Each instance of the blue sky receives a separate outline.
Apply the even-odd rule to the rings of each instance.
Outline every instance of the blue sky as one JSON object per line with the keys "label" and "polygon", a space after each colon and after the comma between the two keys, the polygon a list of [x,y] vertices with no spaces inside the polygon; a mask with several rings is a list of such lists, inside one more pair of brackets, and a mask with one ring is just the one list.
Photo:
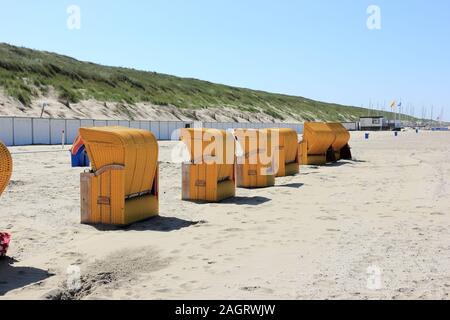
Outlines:
{"label": "blue sky", "polygon": [[[429,117],[433,105],[435,119],[444,107],[444,117],[450,121],[450,0],[374,0],[370,1],[360,0],[279,0],[171,0],[97,1],[73,0],[8,1],[0,0],[0,42],[61,53],[80,59],[109,65],[130,67],[244,87],[303,96],[324,101],[361,106],[381,106],[393,99],[402,100],[405,111],[410,106],[414,106],[416,116],[421,116],[423,106],[427,107]],[[366,11],[371,4],[381,7],[381,30],[368,30],[366,23],[369,16]],[[68,5],[78,5],[81,10],[81,30],[67,29]]]}

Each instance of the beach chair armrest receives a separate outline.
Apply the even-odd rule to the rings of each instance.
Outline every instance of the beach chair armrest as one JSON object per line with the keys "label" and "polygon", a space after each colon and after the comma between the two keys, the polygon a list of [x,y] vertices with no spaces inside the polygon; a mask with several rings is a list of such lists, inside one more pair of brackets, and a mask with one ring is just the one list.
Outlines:
{"label": "beach chair armrest", "polygon": [[101,175],[106,172],[116,170],[124,170],[125,168],[125,166],[121,165],[107,165],[95,171],[94,174],[97,177]]}

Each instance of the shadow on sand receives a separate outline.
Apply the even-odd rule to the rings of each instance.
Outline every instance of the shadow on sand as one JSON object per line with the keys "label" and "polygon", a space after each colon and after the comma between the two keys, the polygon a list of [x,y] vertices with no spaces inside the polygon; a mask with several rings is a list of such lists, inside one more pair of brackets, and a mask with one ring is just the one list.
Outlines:
{"label": "shadow on sand", "polygon": [[13,266],[18,261],[8,257],[0,258],[0,296],[4,295],[10,291],[24,287],[29,285],[35,283],[42,281],[54,275],[47,271],[31,267]]}
{"label": "shadow on sand", "polygon": [[222,201],[221,203],[225,204],[246,205],[250,205],[255,206],[263,204],[267,202],[271,201],[271,199],[265,197],[257,196],[249,197],[237,196],[239,197],[235,197]]}
{"label": "shadow on sand", "polygon": [[152,218],[126,226],[98,225],[90,225],[100,231],[147,231],[166,232],[170,232],[179,230],[193,226],[198,224],[198,221],[190,221],[178,218],[172,217],[157,216]]}
{"label": "shadow on sand", "polygon": [[179,230],[193,226],[198,224],[198,221],[190,221],[178,218],[172,217],[168,217],[158,216],[139,223],[136,223],[125,228],[125,230],[144,231],[170,232]]}
{"label": "shadow on sand", "polygon": [[304,184],[302,183],[288,183],[290,184],[278,185],[276,187],[286,188],[289,188],[298,189],[304,186]]}

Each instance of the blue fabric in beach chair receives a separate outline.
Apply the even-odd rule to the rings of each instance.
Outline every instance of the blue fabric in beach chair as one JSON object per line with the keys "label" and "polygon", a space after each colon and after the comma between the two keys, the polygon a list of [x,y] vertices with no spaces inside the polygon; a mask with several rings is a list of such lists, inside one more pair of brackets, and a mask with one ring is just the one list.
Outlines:
{"label": "blue fabric in beach chair", "polygon": [[75,140],[71,149],[71,163],[72,167],[90,167],[90,163],[85,147],[84,142],[80,136],[78,136]]}

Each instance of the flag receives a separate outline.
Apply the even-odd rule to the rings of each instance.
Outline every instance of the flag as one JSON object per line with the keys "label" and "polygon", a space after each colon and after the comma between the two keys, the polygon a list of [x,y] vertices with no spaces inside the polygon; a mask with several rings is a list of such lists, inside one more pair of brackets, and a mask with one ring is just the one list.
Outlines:
{"label": "flag", "polygon": [[396,103],[397,104],[395,100],[393,100],[390,105],[390,107],[393,111],[396,107]]}

